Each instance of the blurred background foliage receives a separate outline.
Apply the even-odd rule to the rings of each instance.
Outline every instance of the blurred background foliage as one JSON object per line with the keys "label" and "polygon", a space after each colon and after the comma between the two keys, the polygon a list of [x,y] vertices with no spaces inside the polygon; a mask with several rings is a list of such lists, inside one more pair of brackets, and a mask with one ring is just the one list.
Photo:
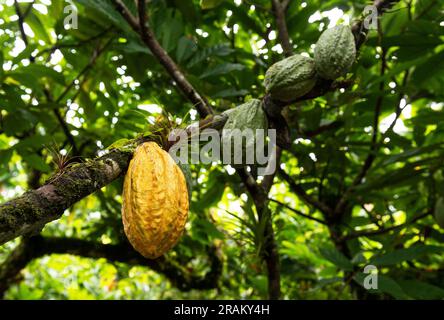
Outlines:
{"label": "blurred background foliage", "polygon": [[[362,281],[364,265],[373,264],[379,269],[379,289],[364,297],[382,299],[444,299],[444,232],[433,220],[436,200],[444,194],[443,154],[444,129],[439,126],[444,120],[444,12],[441,0],[403,0],[382,17],[379,31],[372,30],[349,77],[352,86],[290,107],[287,113],[294,143],[290,151],[284,152],[281,168],[305,194],[333,209],[361,170],[371,147],[376,105],[380,106],[378,126],[378,148],[374,151],[375,159],[363,182],[354,188],[341,219],[328,225],[300,216],[300,212],[320,220],[327,217],[296,194],[294,187],[279,174],[269,196],[279,202],[270,202],[280,258],[282,295],[284,299],[349,299],[357,297],[354,286]],[[64,157],[86,159],[100,154],[115,141],[145,132],[163,111],[175,116],[177,121],[187,124],[198,118],[193,106],[177,91],[175,84],[152,54],[108,0],[73,0],[78,12],[78,30],[64,25],[68,0],[0,1],[0,201],[4,202],[43,183],[52,173],[66,165]],[[180,263],[189,274],[203,275],[209,267],[207,252],[209,247],[215,247],[224,264],[215,289],[181,291],[164,275],[149,268],[67,254],[47,254],[28,263],[5,293],[6,299],[155,299],[228,298],[256,299],[268,296],[265,267],[259,259],[252,203],[232,169],[216,163],[211,166],[192,165],[194,185],[190,217],[184,237],[166,259]],[[264,94],[263,79],[267,67],[283,58],[270,0],[152,0],[148,3],[150,24],[162,46],[177,63],[196,89],[205,95],[217,112],[234,107],[249,97],[261,98]],[[44,237],[76,238],[106,245],[125,242],[120,215],[122,184],[119,180],[68,209],[61,219],[46,226],[42,233]],[[367,1],[329,0],[290,0],[286,15],[288,29],[295,53],[313,54],[314,45],[322,31],[339,23],[351,23],[360,18]],[[4,262],[21,240],[16,240],[0,247],[0,262]],[[352,236],[341,250],[334,238],[335,233]],[[128,7],[134,9],[134,1],[126,0]],[[358,231],[371,233],[353,236]]]}

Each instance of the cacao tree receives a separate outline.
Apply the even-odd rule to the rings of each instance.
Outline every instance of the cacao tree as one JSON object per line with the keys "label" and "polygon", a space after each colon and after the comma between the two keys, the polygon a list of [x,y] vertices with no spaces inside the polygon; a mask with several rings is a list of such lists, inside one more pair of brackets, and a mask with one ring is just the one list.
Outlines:
{"label": "cacao tree", "polygon": [[[444,104],[444,7],[440,0],[311,1],[289,0],[227,0],[223,1],[173,0],[51,0],[0,0],[0,296],[7,299],[130,299],[207,298],[230,299],[444,299],[443,163],[444,147],[440,125]],[[162,167],[176,142],[168,139],[175,129],[182,129],[191,136],[193,127],[214,129],[224,139],[223,128],[275,129],[277,145],[271,154],[278,168],[271,174],[261,176],[256,165],[231,166],[219,161]],[[135,157],[144,148],[151,150],[149,160]],[[136,196],[128,193],[134,183],[141,186]],[[177,216],[158,215],[156,210]],[[148,243],[155,246],[147,253]]]}

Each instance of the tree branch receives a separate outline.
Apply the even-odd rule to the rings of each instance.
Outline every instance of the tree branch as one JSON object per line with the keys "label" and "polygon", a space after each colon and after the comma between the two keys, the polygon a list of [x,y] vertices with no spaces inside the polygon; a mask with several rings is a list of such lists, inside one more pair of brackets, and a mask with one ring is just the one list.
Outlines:
{"label": "tree branch", "polygon": [[111,38],[101,47],[95,49],[88,64],[87,64],[71,82],[59,96],[55,101],[56,103],[60,103],[66,96],[75,85],[80,78],[90,71],[100,56],[112,42],[114,38]]}
{"label": "tree branch", "polygon": [[[73,164],[65,170],[58,173],[44,185],[38,189],[29,191],[23,195],[4,204],[0,205],[0,245],[5,243],[19,236],[40,230],[47,223],[60,218],[64,211],[80,200],[107,185],[126,173],[127,168],[133,152],[114,149],[107,154],[94,160],[89,160],[84,163]],[[218,115],[199,121],[196,126],[221,130],[227,120],[226,116]],[[128,143],[134,146],[150,140],[150,137],[135,139]],[[260,191],[254,180],[249,180],[251,186]],[[196,125],[191,125],[190,128]]]}
{"label": "tree branch", "polygon": [[[368,154],[360,171],[351,184],[347,189],[341,198],[338,202],[334,211],[336,215],[340,215],[344,209],[347,204],[348,198],[353,191],[355,187],[362,183],[363,179],[364,179],[371,168],[376,157],[377,153],[379,149],[378,144],[379,122],[380,117],[382,109],[382,105],[384,100],[384,88],[385,84],[382,80],[379,85],[379,94],[376,100],[374,115],[373,126],[373,130],[371,143],[370,150]],[[383,77],[386,71],[387,64],[386,62],[387,50],[383,48],[382,50],[381,57],[380,76]],[[378,21],[378,27],[379,41],[381,45],[382,39],[382,32],[381,27]]]}
{"label": "tree branch", "polygon": [[[19,197],[0,206],[0,245],[17,237],[39,229],[49,222],[59,218],[64,211],[76,202],[115,180],[126,171],[131,154],[114,150],[108,154],[94,161],[84,164],[79,164],[70,168],[56,179],[36,190],[30,191]],[[284,172],[280,170],[281,176],[287,181],[294,192],[300,196],[306,202],[323,212],[331,211],[326,205],[313,199],[301,188]],[[262,188],[249,176],[238,170],[243,181],[253,197],[263,196]],[[219,127],[221,123],[220,117],[213,117],[217,120]],[[116,5],[121,1],[115,0]]]}
{"label": "tree branch", "polygon": [[5,293],[10,286],[19,281],[19,274],[21,270],[25,268],[28,263],[32,260],[35,252],[34,247],[35,243],[28,238],[23,238],[21,243],[16,247],[4,262],[0,266],[0,299],[2,299]]}
{"label": "tree branch", "polygon": [[276,25],[278,32],[279,41],[282,47],[285,56],[288,57],[293,54],[293,48],[291,44],[287,26],[286,19],[286,9],[288,5],[288,2],[282,2],[279,0],[272,0],[272,4],[273,10],[276,20]]}
{"label": "tree branch", "polygon": [[118,10],[131,26],[140,36],[143,41],[151,51],[175,82],[183,94],[187,97],[190,102],[194,104],[201,117],[204,118],[214,113],[205,98],[198,93],[198,92],[187,79],[177,65],[159,43],[156,38],[152,30],[146,24],[147,20],[145,2],[144,0],[138,0],[139,21],[131,14],[122,1],[118,0],[113,0]]}
{"label": "tree branch", "polygon": [[409,221],[402,224],[386,228],[381,228],[377,230],[364,230],[348,234],[348,235],[343,236],[340,240],[341,241],[346,241],[354,239],[361,237],[367,237],[385,234],[386,233],[400,229],[402,229],[432,214],[432,210],[427,210],[427,211],[415,217]]}
{"label": "tree branch", "polygon": [[113,28],[114,27],[110,27],[89,38],[85,40],[77,42],[71,43],[59,43],[57,42],[53,45],[52,46],[37,52],[33,57],[35,59],[39,57],[40,57],[46,53],[49,53],[49,57],[57,50],[65,48],[78,48],[86,45],[90,43],[95,40],[98,40],[102,38],[108,34]]}
{"label": "tree branch", "polygon": [[298,215],[313,221],[315,221],[322,224],[327,225],[327,222],[321,219],[316,218],[306,214],[298,210],[297,210],[286,204],[277,200],[273,199],[270,198],[269,200],[289,210]]}
{"label": "tree branch", "polygon": [[18,17],[18,22],[22,40],[23,40],[26,46],[27,46],[28,42],[27,36],[24,30],[24,28],[23,23],[24,23],[20,8],[18,3],[17,0],[14,0],[14,5],[16,13]]}
{"label": "tree branch", "polygon": [[23,195],[0,206],[0,245],[1,245],[19,236],[32,232],[39,231],[46,223],[60,218],[64,211],[80,200],[112,182],[125,172],[132,154],[115,150],[113,150],[108,154],[94,161],[83,163],[73,165],[64,172],[60,172],[49,182],[38,189],[29,191]]}
{"label": "tree branch", "polygon": [[12,284],[17,281],[17,277],[21,270],[29,263],[33,260],[46,255],[55,254],[67,254],[94,259],[104,258],[110,262],[117,262],[148,267],[157,272],[166,276],[174,286],[183,291],[188,291],[192,289],[198,289],[203,290],[215,288],[222,271],[222,262],[217,254],[217,249],[213,247],[208,249],[208,256],[210,267],[209,271],[202,276],[190,274],[180,266],[162,257],[154,260],[146,259],[138,253],[128,244],[112,244],[106,245],[85,240],[68,238],[48,237],[37,236],[28,239],[24,239],[20,245],[13,251],[5,262],[0,267],[0,298]]}
{"label": "tree branch", "polygon": [[139,32],[139,22],[132,14],[125,5],[122,0],[114,0],[114,3],[117,10],[125,19],[133,29],[137,32]]}
{"label": "tree branch", "polygon": [[[365,27],[364,23],[366,22],[364,20],[360,20],[356,22],[355,22],[353,26],[352,27],[352,31],[355,37],[357,48],[358,49],[360,48],[365,41],[366,40],[369,29]],[[376,8],[378,16],[380,16],[385,12],[391,8],[401,0],[374,0],[373,5]]]}
{"label": "tree branch", "polygon": [[327,205],[322,202],[315,199],[308,195],[305,190],[294,181],[285,171],[280,168],[278,170],[278,174],[282,179],[286,181],[290,188],[292,192],[293,192],[299,196],[305,203],[312,206],[320,211],[326,215],[332,214],[332,210]]}

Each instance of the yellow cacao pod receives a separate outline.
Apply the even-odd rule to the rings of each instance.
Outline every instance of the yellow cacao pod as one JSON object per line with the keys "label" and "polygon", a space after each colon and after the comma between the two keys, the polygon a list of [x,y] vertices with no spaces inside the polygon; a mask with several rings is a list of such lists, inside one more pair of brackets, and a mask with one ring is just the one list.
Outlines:
{"label": "yellow cacao pod", "polygon": [[125,234],[133,247],[146,258],[153,259],[160,257],[174,246],[178,241],[183,232],[188,215],[189,201],[186,179],[182,171],[169,154],[152,141],[143,144],[137,148],[131,161],[124,182],[122,216]]}

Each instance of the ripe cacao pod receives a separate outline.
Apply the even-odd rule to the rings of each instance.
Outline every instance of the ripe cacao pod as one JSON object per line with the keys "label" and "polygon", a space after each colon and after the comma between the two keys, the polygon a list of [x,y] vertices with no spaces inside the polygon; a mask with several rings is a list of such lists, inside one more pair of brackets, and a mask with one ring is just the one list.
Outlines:
{"label": "ripe cacao pod", "polygon": [[[253,163],[255,160],[255,154],[251,153],[255,150],[257,139],[260,138],[258,130],[263,130],[263,137],[266,138],[268,127],[268,121],[263,106],[262,101],[257,99],[253,99],[227,112],[228,118],[222,132],[222,147],[225,148],[231,145],[231,165],[237,166],[242,166],[246,164],[254,164],[252,163],[246,163],[247,155],[252,156]],[[246,141],[242,141],[242,146],[241,150],[238,146],[232,144],[239,138],[241,133],[245,134]],[[232,151],[237,151],[241,153],[242,159],[242,163],[235,162],[236,156],[241,156]],[[246,129],[250,129],[251,135],[246,134]]]}
{"label": "ripe cacao pod", "polygon": [[356,49],[355,40],[351,30],[348,26],[339,25],[334,28],[328,29],[322,33],[315,47],[314,56],[316,66],[316,70],[321,77],[325,79],[333,80],[345,75],[346,75],[352,66],[356,58]]}
{"label": "ripe cacao pod", "polygon": [[264,83],[267,93],[269,93],[274,100],[285,102],[290,102],[308,93],[316,84],[316,72],[314,60],[312,58],[299,55],[294,55],[276,63],[267,70]]}
{"label": "ripe cacao pod", "polygon": [[444,229],[444,198],[442,197],[440,197],[436,202],[434,212],[434,216],[435,220],[440,227]]}
{"label": "ripe cacao pod", "polygon": [[137,148],[131,161],[124,182],[122,216],[125,233],[133,248],[147,258],[154,259],[159,257],[172,248],[178,241],[184,229],[188,214],[189,202],[186,179],[180,168],[169,154],[152,141],[141,145]]}

